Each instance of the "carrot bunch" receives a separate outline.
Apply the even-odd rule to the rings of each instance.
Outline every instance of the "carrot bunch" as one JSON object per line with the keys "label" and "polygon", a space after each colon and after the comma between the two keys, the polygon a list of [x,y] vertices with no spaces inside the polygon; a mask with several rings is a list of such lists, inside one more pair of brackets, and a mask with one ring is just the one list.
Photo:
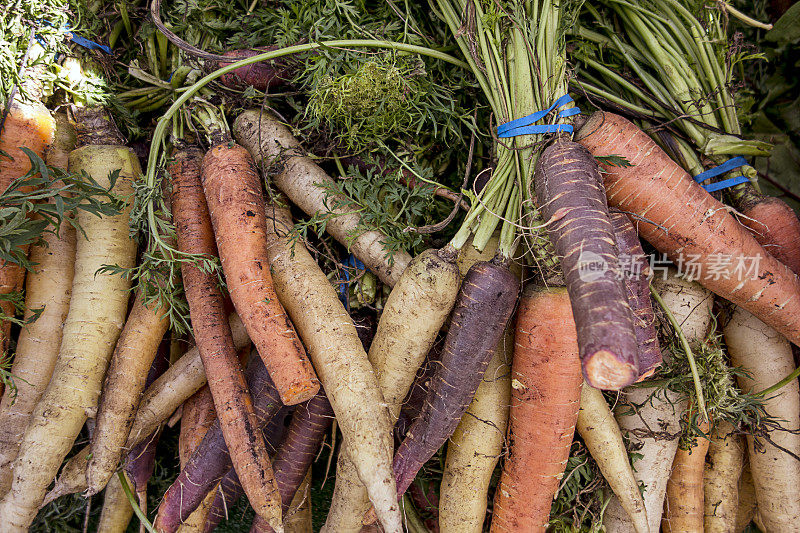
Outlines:
{"label": "carrot bunch", "polygon": [[[790,343],[800,344],[800,282],[790,240],[800,238],[792,213],[759,193],[751,166],[721,195],[715,189],[731,175],[701,185],[693,176],[734,156],[765,154],[766,144],[744,139],[730,89],[734,71],[717,44],[726,38],[719,13],[696,13],[682,0],[654,0],[642,6],[608,0],[579,6],[561,2],[430,0],[428,6],[386,4],[384,24],[360,28],[372,37],[259,48],[264,20],[311,18],[323,8],[312,2],[296,12],[259,4],[206,34],[184,26],[157,0],[148,7],[157,31],[135,32],[126,8],[112,38],[141,40],[143,55],[125,66],[137,85],[119,96],[133,117],[78,103],[56,118],[36,99],[15,102],[0,136],[0,177],[23,175],[43,191],[0,183],[0,196],[43,208],[26,223],[44,236],[30,246],[0,247],[1,341],[20,384],[0,400],[0,530],[25,531],[45,517],[38,509],[67,494],[103,495],[103,506],[86,520],[103,531],[124,531],[135,513],[147,531],[210,531],[252,506],[252,532],[311,531],[311,506],[324,513],[324,532],[441,532],[605,530],[640,533],[663,531],[732,531],[752,519],[769,531],[790,531],[800,517],[795,491],[799,394]],[[354,68],[347,90],[366,80],[351,58],[365,50],[371,65],[427,56],[408,76],[431,81],[451,67],[475,87],[462,97],[491,111],[472,117],[455,101],[448,116],[492,132],[455,147],[412,127],[394,139],[372,139],[353,155],[326,121],[299,112],[310,91],[339,84],[324,77],[340,67]],[[457,207],[439,224],[397,229],[404,216],[420,219],[413,197],[424,188],[432,198],[444,191]],[[425,115],[429,104],[377,77],[370,98],[395,105],[385,91]],[[118,126],[138,140],[144,117],[156,117],[145,172]],[[669,269],[660,280],[644,252],[654,249],[681,267],[691,256],[697,281]],[[83,199],[62,203],[76,181],[115,197],[113,211]],[[240,49],[207,53],[244,20],[252,38]],[[616,107],[579,118],[576,86]],[[359,287],[376,286],[376,297],[352,302],[341,288],[343,268]],[[177,474],[153,506],[153,471]],[[400,191],[414,191],[411,205],[387,190],[395,160]],[[361,6],[328,15],[356,29]],[[380,175],[341,163],[380,160]],[[22,321],[8,305],[27,286]],[[54,182],[39,158],[67,168]],[[36,133],[21,149],[12,145],[25,128]],[[275,42],[296,42],[295,34],[279,28]],[[290,78],[301,81],[288,93],[273,92]],[[61,218],[69,222],[52,235],[43,227]],[[268,104],[240,111],[262,92]],[[191,5],[184,22],[200,20]],[[574,85],[568,59],[579,65]],[[402,25],[402,41],[388,39]],[[570,35],[586,41],[568,47]]]}

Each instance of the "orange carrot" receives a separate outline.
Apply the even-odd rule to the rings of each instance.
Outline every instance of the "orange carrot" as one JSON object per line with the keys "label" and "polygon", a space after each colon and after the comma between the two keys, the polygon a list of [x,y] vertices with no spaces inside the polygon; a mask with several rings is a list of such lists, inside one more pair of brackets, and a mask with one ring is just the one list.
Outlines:
{"label": "orange carrot", "polygon": [[295,330],[275,292],[268,263],[266,234],[267,220],[261,182],[248,151],[239,145],[219,144],[210,149],[203,158],[202,175],[203,188],[207,200],[221,261],[233,302],[285,405],[293,405],[311,399],[319,389],[320,384]]}
{"label": "orange carrot", "polygon": [[548,523],[551,505],[566,465],[578,415],[582,378],[576,330],[567,290],[563,287],[528,287],[521,299],[517,317],[514,354],[512,366],[512,395],[509,426],[509,448],[495,497],[494,515],[491,526],[491,532],[544,532]]}
{"label": "orange carrot", "polygon": [[795,273],[800,274],[800,220],[794,210],[781,199],[773,197],[761,197],[754,201],[744,201],[737,204],[738,209],[745,216],[740,219],[743,224],[750,229],[757,241],[772,255],[790,268]]}
{"label": "orange carrot", "polygon": [[[703,482],[706,456],[709,448],[710,441],[702,436],[697,436],[694,444],[686,448],[679,448],[673,461],[672,470],[667,486],[664,514],[662,518],[662,530],[666,533],[704,533],[704,487]],[[708,422],[701,422],[700,428],[703,433],[708,433],[710,426]]]}
{"label": "orange carrot", "polygon": [[[281,529],[281,502],[271,465],[242,370],[224,308],[223,297],[214,274],[205,272],[192,263],[183,262],[181,268],[195,338],[206,373],[225,442],[241,484],[258,514],[277,530]],[[170,170],[173,182],[172,205],[179,250],[185,253],[215,255],[214,238],[211,227],[211,217],[206,206],[200,182],[200,151],[191,147],[177,152]]]}
{"label": "orange carrot", "polygon": [[[30,150],[40,157],[44,157],[45,152],[53,141],[56,127],[54,119],[50,112],[41,102],[25,100],[18,94],[13,101],[0,131],[0,193],[5,192],[13,181],[25,175],[31,168],[29,157],[22,151],[23,147]],[[20,291],[24,282],[25,270],[19,264],[0,261],[0,296]],[[8,348],[11,322],[3,319],[0,323],[0,353]],[[11,317],[15,311],[14,304],[6,300],[0,300],[0,314]]]}
{"label": "orange carrot", "polygon": [[609,113],[598,112],[588,119],[576,137],[596,156],[618,155],[626,159],[632,166],[606,166],[604,181],[610,205],[633,214],[640,235],[673,260],[688,265],[690,261],[699,266],[698,281],[708,289],[746,309],[796,344],[800,344],[800,279],[785,265],[767,253],[745,227],[730,214],[730,209],[712,197],[642,131],[626,118]]}
{"label": "orange carrot", "polygon": [[[197,447],[208,429],[217,418],[211,393],[208,387],[204,386],[183,404],[179,437],[178,451],[181,468],[185,465],[192,453]],[[246,350],[251,349],[247,346]]]}

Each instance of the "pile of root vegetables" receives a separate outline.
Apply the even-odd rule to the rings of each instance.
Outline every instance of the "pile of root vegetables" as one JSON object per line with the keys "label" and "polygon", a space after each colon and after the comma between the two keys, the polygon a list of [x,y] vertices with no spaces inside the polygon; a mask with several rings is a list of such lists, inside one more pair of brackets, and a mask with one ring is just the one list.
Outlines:
{"label": "pile of root vegetables", "polygon": [[793,354],[800,345],[800,219],[786,202],[762,192],[752,158],[769,156],[770,144],[747,136],[746,77],[759,58],[730,27],[770,29],[726,2],[586,0],[430,0],[426,3],[328,1],[74,3],[67,0],[38,0],[25,6],[9,1],[0,26],[3,116],[0,139],[0,530],[124,532],[475,532],[793,532],[800,528],[800,373]]}

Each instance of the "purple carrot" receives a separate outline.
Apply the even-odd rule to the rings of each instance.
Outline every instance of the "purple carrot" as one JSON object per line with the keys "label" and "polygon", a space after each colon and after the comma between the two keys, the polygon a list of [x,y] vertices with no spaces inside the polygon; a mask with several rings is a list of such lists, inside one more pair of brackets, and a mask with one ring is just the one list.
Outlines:
{"label": "purple carrot", "polygon": [[597,162],[585,147],[565,139],[560,139],[544,150],[537,163],[534,175],[535,192],[549,235],[561,264],[576,324],[577,336],[584,378],[594,388],[617,390],[635,381],[639,376],[638,351],[632,313],[626,295],[626,289],[621,276],[613,230],[609,217],[605,191]]}
{"label": "purple carrot", "polygon": [[636,338],[639,350],[639,381],[651,375],[663,361],[656,328],[656,321],[649,288],[650,267],[637,233],[627,214],[612,208],[608,213],[615,235],[628,301],[632,309]]}
{"label": "purple carrot", "polygon": [[[323,391],[320,391],[314,398],[296,407],[289,426],[273,459],[273,468],[281,499],[283,512],[286,512],[305,476],[333,419],[333,411]],[[223,483],[223,493],[216,499],[208,520],[206,531],[211,531],[224,516],[223,501],[230,505],[234,501],[231,494],[225,493],[225,477]],[[257,527],[264,531],[273,531],[264,521],[256,517]],[[275,442],[266,435],[265,439]],[[213,519],[213,527],[208,529]]]}
{"label": "purple carrot", "polygon": [[[239,68],[225,74],[221,78],[221,82],[229,88],[242,89],[249,85],[259,90],[264,91],[281,86],[291,79],[294,69],[285,57],[269,61],[263,61]],[[258,49],[242,49],[227,52],[223,55],[231,58],[231,62],[219,62],[219,68],[229,65],[236,61],[278,49],[278,46],[273,45]]]}
{"label": "purple carrot", "polygon": [[[286,434],[273,460],[273,468],[279,492],[281,496],[282,512],[286,513],[298,489],[302,483],[318,451],[324,437],[333,420],[333,411],[323,390],[321,388],[316,396],[304,403],[297,406]],[[268,532],[273,531],[263,519],[256,517],[253,526],[254,530]]]}
{"label": "purple carrot", "polygon": [[445,340],[441,362],[436,368],[424,403],[419,416],[414,421],[394,457],[393,468],[397,484],[398,498],[402,496],[421,468],[451,436],[472,400],[494,351],[513,312],[519,291],[519,280],[503,265],[492,262],[479,262],[472,266],[465,276],[453,310],[451,324]]}
{"label": "purple carrot", "polygon": [[273,460],[273,468],[276,473],[276,480],[281,498],[283,511],[286,511],[308,470],[333,419],[333,411],[324,392],[321,388],[315,397],[297,407],[285,436]]}
{"label": "purple carrot", "polygon": [[238,500],[244,493],[234,469],[230,468],[220,482],[216,492],[215,498],[209,510],[204,528],[204,533],[211,533],[222,521],[227,519],[229,510],[235,505]]}
{"label": "purple carrot", "polygon": [[[207,516],[204,531],[209,532],[213,531],[221,521],[227,518],[227,512],[238,500],[244,493],[235,471],[230,467],[223,477],[216,491],[216,495]],[[295,406],[284,406],[269,422],[263,430],[265,444],[269,454],[274,455],[278,446],[286,432],[285,419],[292,414]]]}
{"label": "purple carrot", "polygon": [[374,314],[370,313],[360,313],[357,311],[351,311],[351,316],[353,320],[356,330],[365,352],[369,352],[370,346],[374,338],[377,327],[377,320]]}
{"label": "purple carrot", "polygon": [[[232,466],[231,459],[224,441],[219,421],[212,425],[178,477],[165,494],[160,505],[155,525],[160,533],[174,532],[200,504],[206,496],[217,484]],[[246,373],[246,378],[259,424],[263,427],[276,415],[282,406],[278,393],[263,364],[260,357],[251,357]]]}

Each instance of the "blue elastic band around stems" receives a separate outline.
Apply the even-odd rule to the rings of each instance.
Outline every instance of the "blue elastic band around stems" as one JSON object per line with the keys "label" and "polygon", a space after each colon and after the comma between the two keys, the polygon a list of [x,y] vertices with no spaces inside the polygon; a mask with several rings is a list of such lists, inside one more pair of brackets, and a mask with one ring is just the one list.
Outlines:
{"label": "blue elastic band around stems", "polygon": [[740,184],[746,183],[750,181],[746,176],[742,175],[724,180],[719,182],[713,183],[703,186],[704,189],[709,192],[713,192],[728,188],[733,187]]}
{"label": "blue elastic band around stems", "polygon": [[[554,110],[574,101],[567,93],[557,99],[548,109],[538,111],[528,116],[513,120],[497,127],[497,133],[499,137],[505,138],[528,134],[559,133],[557,132],[569,133],[573,133],[573,126],[569,124],[534,125],[534,123],[542,119]],[[577,107],[573,107],[559,112],[557,116],[559,119],[579,114],[582,111]]]}
{"label": "blue elastic band around stems", "polygon": [[92,41],[83,37],[79,36],[74,33],[70,32],[71,37],[71,41],[78,45],[91,50],[98,50],[110,55],[113,53],[110,47]]}
{"label": "blue elastic band around stems", "polygon": [[[70,31],[69,34],[71,41],[78,45],[91,50],[98,50],[107,54],[112,55],[113,53],[110,47],[100,44],[78,35]],[[36,36],[38,42],[44,47],[47,45],[39,35]],[[39,21],[49,26],[54,27],[54,24],[48,21]],[[64,30],[69,30],[69,23],[64,26]]]}
{"label": "blue elastic band around stems", "polygon": [[[357,258],[351,253],[350,253],[344,264],[345,267],[352,267],[358,270],[366,270],[365,265]],[[346,296],[348,285],[350,278],[350,274],[348,268],[343,269],[343,277],[344,279],[342,283],[340,283],[339,288],[340,297],[346,300]]]}
{"label": "blue elastic band around stems", "polygon": [[[699,184],[707,180],[748,164],[745,158],[741,156],[737,156],[719,165],[694,176],[694,180]],[[750,181],[746,176],[742,175],[731,178],[718,182],[702,186],[707,192],[714,192],[748,182]]]}

